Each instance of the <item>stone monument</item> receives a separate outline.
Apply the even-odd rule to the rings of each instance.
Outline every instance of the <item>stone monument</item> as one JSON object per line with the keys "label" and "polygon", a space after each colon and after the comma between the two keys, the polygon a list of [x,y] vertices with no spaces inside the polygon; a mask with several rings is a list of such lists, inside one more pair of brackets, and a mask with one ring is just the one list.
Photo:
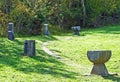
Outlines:
{"label": "stone monument", "polygon": [[44,24],[44,35],[50,35],[50,33],[48,29],[48,24]]}
{"label": "stone monument", "polygon": [[91,74],[94,74],[103,76],[107,76],[108,75],[108,71],[104,63],[106,62],[110,59],[112,52],[109,50],[94,50],[96,51],[92,50],[94,51],[87,51],[87,56],[88,58],[94,65],[92,69]]}
{"label": "stone monument", "polygon": [[15,39],[14,34],[14,29],[13,31],[14,25],[13,23],[8,23],[9,28],[8,33],[8,39],[10,40],[14,40]]}
{"label": "stone monument", "polygon": [[24,55],[33,56],[35,56],[35,40],[25,40],[24,43]]}
{"label": "stone monument", "polygon": [[79,34],[80,28],[80,26],[73,26],[72,29],[74,31],[74,35],[81,35]]}

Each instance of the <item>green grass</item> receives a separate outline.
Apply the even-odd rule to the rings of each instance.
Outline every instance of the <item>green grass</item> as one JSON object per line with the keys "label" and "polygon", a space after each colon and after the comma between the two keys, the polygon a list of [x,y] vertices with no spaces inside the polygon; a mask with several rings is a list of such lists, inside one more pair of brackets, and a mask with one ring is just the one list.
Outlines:
{"label": "green grass", "polygon": [[[75,79],[75,77],[74,77],[77,73],[70,71],[69,67],[63,63],[45,53],[41,48],[41,44],[46,41],[50,41],[55,40],[57,39],[51,36],[49,37],[45,36],[35,36],[37,37],[32,37],[16,38],[16,40],[14,41],[10,41],[6,38],[3,39],[1,38],[0,51],[0,82],[17,82],[15,81],[22,82],[34,82],[43,81],[41,82],[49,81],[53,82],[54,81],[60,80],[60,81]],[[36,41],[36,56],[32,57],[23,56],[23,50],[24,40],[26,40],[27,39],[35,39]]]}
{"label": "green grass", "polygon": [[[120,82],[120,57],[119,58],[120,51],[120,26],[110,26],[112,27],[107,26],[109,27],[104,27],[100,28],[83,30],[80,32],[80,36],[74,36],[73,33],[68,34],[59,36],[43,36],[21,37],[17,37],[15,41],[10,41],[6,38],[0,38],[0,82],[97,82]],[[107,69],[112,73],[118,73],[119,75],[117,76],[111,76],[103,77],[95,75],[87,76],[84,74],[89,74],[91,70],[92,66],[92,63],[87,59],[87,55],[86,54],[88,50],[100,50],[98,49],[105,50],[112,50],[112,56],[110,60],[106,63]],[[24,42],[25,39],[30,39],[28,40],[35,39],[36,41],[36,56],[32,57],[23,56]],[[47,47],[54,52],[58,54],[62,57],[67,59],[70,61],[61,62],[59,61],[55,58],[50,56],[44,52],[41,48],[42,43],[48,41],[52,42],[47,46]],[[70,63],[73,65],[71,66],[67,65],[66,63]]]}
{"label": "green grass", "polygon": [[[98,82],[104,82],[102,81],[108,82],[117,81],[115,82],[120,82],[120,58],[119,56],[120,52],[120,43],[120,26],[110,26],[112,27],[107,26],[109,27],[98,28],[85,30],[80,32],[81,36],[75,36],[71,35],[65,36],[57,36],[55,37],[59,40],[53,41],[52,41],[50,45],[48,47],[56,53],[58,53],[61,57],[71,59],[69,60],[76,62],[74,63],[80,65],[85,68],[82,68],[75,71],[80,75],[87,73],[85,72],[89,73],[90,72],[90,68],[92,68],[92,64],[88,59],[86,54],[88,50],[111,50],[112,52],[112,56],[110,60],[106,63],[107,69],[108,69],[110,73],[118,73],[119,75],[119,76],[115,77],[117,76],[102,77],[97,77],[95,78],[94,76],[90,77],[90,81],[94,81],[98,80]],[[85,79],[84,77],[83,79]]]}

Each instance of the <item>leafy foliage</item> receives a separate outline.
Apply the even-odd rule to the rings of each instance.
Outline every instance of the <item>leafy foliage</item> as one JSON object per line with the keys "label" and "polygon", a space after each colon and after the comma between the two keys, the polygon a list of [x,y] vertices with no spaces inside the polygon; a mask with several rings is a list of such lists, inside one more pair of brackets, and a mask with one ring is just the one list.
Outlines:
{"label": "leafy foliage", "polygon": [[[2,30],[0,31],[0,35],[5,35],[5,32],[7,32],[7,23],[10,22],[14,22],[15,24],[15,33],[24,33],[41,34],[42,32],[42,24],[44,23],[48,23],[52,25],[57,25],[62,29],[68,29],[75,25],[86,26],[92,26],[97,27],[101,25],[112,24],[119,24],[120,18],[120,13],[119,15],[120,9],[120,5],[119,7],[120,1],[118,0],[105,0],[107,1],[101,0],[16,0],[0,0],[0,16],[1,14],[0,23],[1,24],[0,26]],[[29,31],[32,30],[32,32]]]}

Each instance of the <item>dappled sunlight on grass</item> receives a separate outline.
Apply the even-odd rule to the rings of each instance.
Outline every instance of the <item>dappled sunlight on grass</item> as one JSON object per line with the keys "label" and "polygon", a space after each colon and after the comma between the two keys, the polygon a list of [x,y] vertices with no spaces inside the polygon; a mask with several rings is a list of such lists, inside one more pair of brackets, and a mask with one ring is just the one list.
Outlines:
{"label": "dappled sunlight on grass", "polygon": [[[109,76],[104,78],[104,80],[108,81],[111,80],[111,82],[114,81],[119,81],[120,79],[120,63],[119,54],[120,46],[119,48],[120,44],[119,45],[120,41],[120,34],[116,34],[119,33],[120,33],[120,26],[114,26],[112,27],[113,26],[106,28],[98,28],[87,31],[84,30],[81,34],[85,34],[85,36],[57,36],[58,40],[55,41],[51,43],[48,47],[50,50],[54,50],[52,51],[56,53],[59,51],[58,55],[60,55],[62,57],[70,59],[72,61],[76,62],[76,64],[81,65],[86,68],[83,69],[86,70],[87,70],[87,66],[90,67],[90,64],[92,68],[92,63],[88,60],[87,55],[87,51],[90,50],[111,50],[112,52],[112,56],[110,60],[106,63],[106,65],[108,69],[111,73],[118,73],[118,76]],[[78,69],[78,73],[81,74],[81,73]],[[96,79],[91,79],[91,81],[93,81]],[[102,81],[101,79],[100,81]]]}
{"label": "dappled sunlight on grass", "polygon": [[[3,74],[5,74],[4,72],[1,76],[1,73],[0,76],[1,79],[4,75],[7,79],[10,75],[11,77],[13,76],[17,78],[21,78],[22,77],[14,76],[14,72],[16,72],[15,76],[16,75],[19,74],[24,76],[35,73],[40,75],[36,77],[41,77],[48,75],[46,76],[50,75],[57,79],[57,78],[61,77],[64,78],[68,78],[75,79],[75,77],[77,73],[73,72],[68,70],[69,67],[66,65],[62,63],[56,59],[52,57],[47,54],[42,50],[41,51],[41,46],[39,45],[41,45],[43,40],[41,38],[36,40],[36,56],[31,57],[25,56],[23,54],[24,40],[29,39],[27,38],[18,38],[17,40],[17,37],[15,41],[11,41],[6,39],[4,39],[4,44],[1,44],[0,47],[0,64],[1,68],[0,69],[0,73],[3,72],[1,71],[6,71],[7,68],[9,68],[11,73],[6,75]],[[51,37],[46,37],[49,38],[43,41],[52,40],[54,39],[50,38],[52,39],[48,39]],[[36,38],[32,38],[30,39],[34,39]],[[53,77],[49,77],[47,78],[51,78]],[[46,38],[45,36],[44,38]],[[11,79],[10,77],[9,79]],[[29,79],[28,81],[30,81]],[[23,73],[20,73],[21,72]]]}
{"label": "dappled sunlight on grass", "polygon": [[[56,36],[39,36],[19,37],[17,38],[13,41],[11,41],[6,38],[0,38],[0,81],[2,82],[6,81],[11,82],[19,81],[28,82],[34,81],[36,82],[40,81],[45,82],[84,82],[82,81],[89,82],[98,80],[98,82],[112,82],[114,81],[119,82],[120,78],[120,60],[119,56],[120,50],[120,36],[119,32],[120,32],[119,26],[110,26],[112,27],[104,28],[106,27],[87,30],[83,30],[80,32],[80,36],[74,36],[73,33],[65,34],[64,34],[60,36],[54,35]],[[111,73],[116,73],[119,75],[112,75],[107,77],[103,77],[94,75],[86,76],[83,74],[90,74],[90,71],[93,65],[92,64],[88,59],[87,56],[87,51],[90,50],[111,50],[112,52],[112,56],[110,60],[106,63],[107,70]],[[35,40],[36,42],[36,56],[31,57],[25,56],[24,55],[24,40]],[[50,56],[41,49],[43,42],[47,42],[48,40],[50,43],[47,47],[52,51],[57,54],[66,59],[62,62],[51,56]],[[71,64],[71,67],[68,65],[67,64]]]}

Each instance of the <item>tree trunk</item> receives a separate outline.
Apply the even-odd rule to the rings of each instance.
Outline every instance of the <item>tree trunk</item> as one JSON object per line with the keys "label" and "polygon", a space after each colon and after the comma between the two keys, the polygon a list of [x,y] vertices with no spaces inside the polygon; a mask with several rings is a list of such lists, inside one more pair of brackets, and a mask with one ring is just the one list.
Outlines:
{"label": "tree trunk", "polygon": [[81,0],[83,12],[83,26],[85,26],[86,20],[86,11],[85,4],[85,0]]}
{"label": "tree trunk", "polygon": [[4,0],[4,6],[5,4],[4,12],[7,14],[11,11],[12,7],[12,0]]}

